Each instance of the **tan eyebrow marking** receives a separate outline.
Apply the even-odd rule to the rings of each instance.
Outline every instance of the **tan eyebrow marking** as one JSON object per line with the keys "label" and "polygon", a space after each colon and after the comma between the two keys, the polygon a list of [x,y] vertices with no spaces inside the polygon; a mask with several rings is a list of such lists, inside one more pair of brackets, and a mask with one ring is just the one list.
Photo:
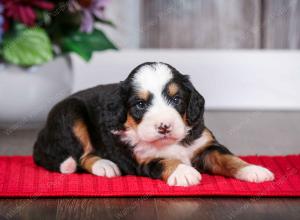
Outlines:
{"label": "tan eyebrow marking", "polygon": [[141,90],[143,91],[139,91],[138,90],[137,95],[141,100],[147,101],[148,100],[150,95],[149,91],[145,90]]}
{"label": "tan eyebrow marking", "polygon": [[170,83],[168,86],[168,95],[173,96],[175,96],[177,93],[179,89],[178,85],[175,83]]}

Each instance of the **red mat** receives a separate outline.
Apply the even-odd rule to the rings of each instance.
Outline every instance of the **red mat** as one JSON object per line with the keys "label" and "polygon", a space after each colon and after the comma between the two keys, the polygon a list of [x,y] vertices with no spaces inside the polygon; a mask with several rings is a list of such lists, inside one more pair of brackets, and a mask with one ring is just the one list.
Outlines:
{"label": "red mat", "polygon": [[250,156],[242,157],[247,161],[256,164],[265,166],[274,172],[276,177],[276,181],[257,184],[255,183],[249,183],[229,178],[218,176],[202,175],[202,181],[199,185],[190,187],[170,187],[160,180],[153,180],[149,178],[132,176],[111,178],[98,177],[88,174],[78,174],[64,175],[57,173],[49,172],[33,163],[32,157],[26,156],[4,156],[0,157],[0,197],[35,197],[76,196],[81,197],[104,196],[114,197],[127,196],[292,196],[300,197],[300,155],[292,155],[290,156]]}

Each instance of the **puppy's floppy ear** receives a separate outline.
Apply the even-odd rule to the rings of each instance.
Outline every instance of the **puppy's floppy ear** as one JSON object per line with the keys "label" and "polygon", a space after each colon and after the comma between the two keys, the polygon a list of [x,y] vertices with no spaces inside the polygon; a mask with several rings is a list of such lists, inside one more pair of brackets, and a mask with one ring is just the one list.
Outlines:
{"label": "puppy's floppy ear", "polygon": [[119,83],[119,87],[118,94],[120,99],[119,102],[119,108],[118,112],[120,120],[120,121],[123,125],[127,119],[127,115],[128,111],[127,107],[127,103],[130,90],[130,86],[128,80],[124,80],[126,81],[122,81]]}
{"label": "puppy's floppy ear", "polygon": [[109,96],[105,101],[101,100],[104,107],[104,110],[102,106],[103,105],[98,105],[95,107],[96,113],[101,117],[98,117],[98,123],[104,123],[106,126],[108,130],[122,130],[125,122],[127,118],[127,109],[126,102],[125,98],[127,94],[125,94],[123,89],[122,88],[122,81],[109,95]]}
{"label": "puppy's floppy ear", "polygon": [[187,121],[190,126],[203,122],[203,118],[205,101],[204,99],[194,87],[190,81],[189,78],[189,76],[185,75],[184,78],[184,83],[185,87],[189,90],[190,94],[190,96],[188,104],[186,111],[186,115]]}

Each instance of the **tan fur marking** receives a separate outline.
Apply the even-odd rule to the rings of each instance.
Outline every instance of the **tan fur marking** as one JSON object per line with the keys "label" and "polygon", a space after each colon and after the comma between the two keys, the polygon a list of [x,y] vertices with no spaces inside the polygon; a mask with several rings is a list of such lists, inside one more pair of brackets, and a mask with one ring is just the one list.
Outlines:
{"label": "tan fur marking", "polygon": [[199,147],[196,151],[194,151],[192,158],[192,160],[199,155],[211,145],[214,140],[215,142],[215,139],[212,133],[209,129],[205,128],[202,133],[201,136],[201,138],[205,138],[205,143],[200,146]]}
{"label": "tan fur marking", "polygon": [[215,151],[208,155],[205,159],[204,165],[205,169],[208,169],[211,173],[219,175],[225,175],[223,176],[233,177],[237,172],[239,170],[244,167],[248,166],[249,164],[241,159],[233,155],[223,154],[218,153],[220,152]]}
{"label": "tan fur marking", "polygon": [[[164,159],[159,162],[163,165],[163,170],[161,176],[162,176],[162,180],[166,181],[169,177],[175,170],[179,164],[183,164],[182,163],[180,160],[176,159]],[[147,159],[139,160],[138,159],[138,163],[141,164],[147,164],[151,162],[154,158],[145,158]]]}
{"label": "tan fur marking", "polygon": [[92,168],[95,162],[99,160],[101,160],[101,158],[92,154],[90,154],[85,156],[80,159],[80,164],[82,168],[91,173],[92,173]]}
{"label": "tan fur marking", "polygon": [[135,157],[136,161],[140,164],[146,164],[150,162],[154,159],[156,159],[151,157],[146,158],[142,158],[136,157],[136,154]]}
{"label": "tan fur marking", "polygon": [[138,97],[142,100],[147,101],[149,97],[150,93],[149,95],[149,91],[143,90],[142,91],[138,91],[137,94]]}
{"label": "tan fur marking", "polygon": [[172,159],[165,159],[161,161],[161,162],[163,166],[162,178],[164,181],[168,181],[167,180],[172,173],[174,172],[178,165],[182,163],[180,160]]}
{"label": "tan fur marking", "polygon": [[187,117],[186,113],[185,113],[182,118],[185,125],[188,126],[190,126],[188,124]]}
{"label": "tan fur marking", "polygon": [[177,93],[179,89],[178,85],[175,83],[170,83],[168,86],[168,94],[171,96],[175,96]]}
{"label": "tan fur marking", "polygon": [[136,160],[138,163],[139,164],[147,163],[152,159],[144,158],[136,157],[138,156],[134,154],[134,156]]}
{"label": "tan fur marking", "polygon": [[[215,151],[206,156],[205,159],[204,164],[204,168],[208,170],[212,173],[214,174],[227,176],[231,177],[234,176],[237,171],[242,168],[248,165],[248,163],[233,155],[226,154],[222,154],[217,151]],[[206,128],[205,128],[203,132],[201,137],[205,137],[205,142],[200,148],[196,150],[193,154],[192,160],[196,157],[200,155],[207,149],[210,147],[215,139],[211,131]]]}
{"label": "tan fur marking", "polygon": [[133,117],[128,113],[127,115],[127,119],[125,123],[125,127],[127,128],[131,128],[135,129],[137,126],[137,124]]}
{"label": "tan fur marking", "polygon": [[74,125],[73,127],[73,131],[75,135],[81,143],[83,145],[83,149],[84,153],[83,156],[88,154],[92,152],[93,149],[92,146],[89,135],[87,127],[83,120],[77,120]]}

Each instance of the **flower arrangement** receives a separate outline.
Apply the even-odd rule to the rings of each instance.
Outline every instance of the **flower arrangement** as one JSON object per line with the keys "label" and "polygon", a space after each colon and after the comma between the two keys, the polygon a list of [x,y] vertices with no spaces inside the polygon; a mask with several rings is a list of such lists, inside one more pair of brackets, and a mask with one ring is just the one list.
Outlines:
{"label": "flower arrangement", "polygon": [[116,49],[115,46],[99,28],[94,28],[97,22],[107,25],[114,26],[113,23],[105,18],[104,13],[105,9],[110,0],[14,0],[0,0],[0,61],[21,66],[27,66],[38,65],[49,61],[58,55],[71,52],[75,52],[84,59],[88,61],[91,57],[93,52],[108,49]]}

